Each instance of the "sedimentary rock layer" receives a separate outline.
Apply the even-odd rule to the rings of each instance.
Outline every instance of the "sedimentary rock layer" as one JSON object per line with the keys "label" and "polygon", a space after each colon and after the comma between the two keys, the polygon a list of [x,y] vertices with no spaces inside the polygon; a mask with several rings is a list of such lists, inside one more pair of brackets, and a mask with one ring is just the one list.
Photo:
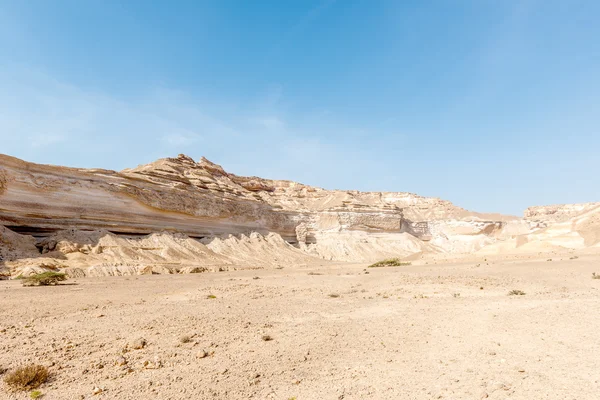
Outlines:
{"label": "sedimentary rock layer", "polygon": [[406,232],[425,238],[429,233],[426,221],[472,217],[485,220],[486,216],[469,212],[446,201],[399,192],[365,192],[321,189],[289,181],[268,180],[256,177],[242,177],[227,173],[223,168],[205,159],[197,162],[186,156],[162,159],[150,164],[118,172],[99,169],[78,169],[29,163],[12,157],[0,155],[0,223],[20,232],[43,236],[58,230],[70,228],[89,230],[104,229],[115,233],[144,234],[165,230],[182,233],[194,237],[247,233],[255,231],[265,234],[274,231],[290,242],[304,241],[312,244],[320,233],[335,231],[358,231],[380,233],[395,233]]}
{"label": "sedimentary rock layer", "polygon": [[148,273],[198,272],[215,269],[280,267],[328,260],[358,262],[373,261],[388,257],[408,257],[414,260],[426,254],[451,253],[486,254],[600,247],[600,203],[528,208],[524,218],[470,212],[447,201],[403,192],[363,192],[348,190],[328,190],[289,181],[237,176],[204,158],[197,162],[183,154],[119,172],[99,169],[82,169],[34,164],[0,154],[0,274],[5,276],[51,269],[62,269],[74,275],[100,275]]}
{"label": "sedimentary rock layer", "polygon": [[111,232],[145,234],[165,230],[183,233],[195,237],[255,231],[264,232],[277,232],[285,236],[295,237],[295,221],[297,213],[275,209],[265,202],[255,198],[254,194],[229,181],[226,176],[202,167],[186,157],[165,160],[149,169],[118,172],[98,169],[90,170],[51,166],[29,163],[7,156],[0,156],[0,224],[24,233],[43,235],[62,229],[73,228],[87,230],[105,229]]}

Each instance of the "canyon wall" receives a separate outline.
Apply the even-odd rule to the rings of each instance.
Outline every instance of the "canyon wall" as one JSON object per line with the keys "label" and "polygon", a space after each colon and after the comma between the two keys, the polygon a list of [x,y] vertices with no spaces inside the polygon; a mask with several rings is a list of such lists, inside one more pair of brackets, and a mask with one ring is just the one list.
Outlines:
{"label": "canyon wall", "polygon": [[[396,233],[407,232],[424,240],[430,236],[428,221],[471,217],[484,221],[486,216],[469,212],[443,200],[418,196],[410,193],[381,193],[322,189],[288,181],[262,179],[257,177],[242,177],[227,173],[222,167],[204,159],[197,162],[186,156],[158,160],[153,163],[118,172],[99,169],[78,169],[29,163],[12,157],[0,155],[0,224],[22,233],[45,236],[62,229],[104,230],[122,234],[147,234],[163,230],[182,233],[194,237],[249,233],[255,231],[265,234],[275,232],[291,243],[314,244],[321,233],[358,231],[372,233]],[[506,217],[494,216],[493,224]]]}
{"label": "canyon wall", "polygon": [[273,231],[291,238],[295,237],[295,223],[298,213],[275,209],[270,205],[256,198],[256,194],[247,190],[232,182],[224,175],[203,166],[186,157],[162,160],[148,166],[120,172],[95,169],[77,169],[28,163],[8,156],[0,156],[0,173],[2,177],[2,188],[0,192],[0,224],[23,233],[44,236],[63,229],[72,228],[87,230],[104,229],[115,233],[146,234],[163,230],[182,233],[194,237],[201,237],[229,233],[238,233],[256,231],[267,233]]}
{"label": "canyon wall", "polygon": [[199,270],[298,265],[317,260],[356,262],[439,253],[468,254],[491,252],[535,250],[533,243],[570,248],[596,245],[600,240],[597,229],[600,203],[528,208],[524,218],[471,212],[444,200],[403,192],[362,192],[351,190],[327,190],[290,181],[238,176],[203,158],[197,162],[184,154],[118,172],[100,169],[83,169],[35,164],[0,154],[0,264],[12,271],[39,270],[40,266],[81,271],[71,273],[87,275]]}

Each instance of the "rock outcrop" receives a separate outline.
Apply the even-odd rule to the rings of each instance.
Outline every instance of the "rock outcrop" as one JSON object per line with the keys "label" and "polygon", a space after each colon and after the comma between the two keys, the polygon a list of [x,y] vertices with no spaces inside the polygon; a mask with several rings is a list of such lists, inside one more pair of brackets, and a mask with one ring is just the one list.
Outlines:
{"label": "rock outcrop", "polygon": [[[297,242],[297,226],[305,226],[302,241],[313,243],[320,232],[348,231],[409,233],[426,238],[429,234],[427,221],[449,219],[474,218],[485,221],[486,216],[469,212],[443,200],[418,196],[410,193],[368,193],[355,191],[327,190],[288,181],[269,180],[256,177],[242,177],[227,173],[222,167],[204,159],[197,163],[185,155],[159,160],[155,162],[119,172],[97,169],[80,169],[34,164],[0,154],[0,223],[22,233],[44,236],[56,231],[71,228],[90,230],[104,229],[114,233],[129,234],[147,234],[164,230],[183,233],[192,237],[204,237],[225,234],[240,234],[255,231],[265,234],[275,232],[291,243]],[[490,222],[496,224],[497,218]]]}
{"label": "rock outcrop", "polygon": [[[360,262],[425,253],[474,253],[487,246],[514,242],[515,249],[532,240],[528,235],[537,234],[537,238],[554,237],[551,230],[542,235],[541,230],[578,219],[578,231],[585,233],[584,244],[596,243],[595,228],[588,228],[590,216],[600,209],[600,203],[564,206],[532,207],[525,212],[525,219],[497,214],[481,214],[468,211],[444,200],[402,192],[363,192],[347,190],[328,190],[289,181],[237,176],[204,158],[197,162],[184,154],[118,172],[100,169],[79,169],[30,163],[0,154],[0,263],[34,259],[30,271],[43,260],[47,268],[67,268],[74,274],[104,274],[185,272],[259,265],[278,266],[287,263],[302,263],[317,259]],[[571,237],[569,243],[580,243]]]}
{"label": "rock outcrop", "polygon": [[591,203],[567,204],[529,207],[524,211],[524,216],[527,220],[544,225],[548,225],[554,223],[567,221],[578,216],[583,215],[591,211],[600,209],[600,202],[593,202]]}
{"label": "rock outcrop", "polygon": [[0,156],[0,172],[4,177],[3,190],[0,194],[0,224],[20,232],[40,236],[48,235],[56,231],[71,228],[86,230],[104,229],[115,233],[130,234],[147,234],[164,230],[183,233],[193,237],[202,237],[223,234],[257,231],[264,233],[276,232],[292,239],[295,235],[295,218],[297,213],[274,209],[271,205],[259,199],[255,193],[244,189],[232,181],[224,171],[204,163],[197,164],[188,157],[181,156],[177,158],[161,160],[149,165],[119,172],[95,169],[89,170],[32,164],[7,156]]}

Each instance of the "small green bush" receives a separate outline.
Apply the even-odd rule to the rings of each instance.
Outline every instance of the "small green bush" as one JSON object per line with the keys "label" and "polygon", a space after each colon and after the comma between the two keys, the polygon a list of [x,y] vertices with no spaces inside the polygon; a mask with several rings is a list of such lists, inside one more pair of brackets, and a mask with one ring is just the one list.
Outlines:
{"label": "small green bush", "polygon": [[391,258],[393,259],[389,259],[377,262],[369,266],[368,268],[385,267],[406,266],[412,265],[411,264],[411,262],[403,262],[398,258]]}
{"label": "small green bush", "polygon": [[596,274],[595,272],[593,273],[592,274],[592,279],[600,279],[600,274]]}
{"label": "small green bush", "polygon": [[43,273],[21,278],[22,280],[23,286],[42,286],[57,285],[58,283],[67,279],[67,276],[63,273],[49,271]]}
{"label": "small green bush", "polygon": [[524,291],[518,290],[512,290],[507,294],[510,295],[525,295],[526,293]]}

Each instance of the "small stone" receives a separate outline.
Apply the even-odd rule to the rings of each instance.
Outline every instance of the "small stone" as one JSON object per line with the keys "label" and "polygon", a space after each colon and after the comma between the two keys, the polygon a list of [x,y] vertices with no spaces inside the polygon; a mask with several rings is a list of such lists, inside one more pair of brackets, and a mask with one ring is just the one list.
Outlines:
{"label": "small stone", "polygon": [[135,339],[133,340],[129,343],[130,347],[137,350],[142,349],[145,347],[146,347],[147,343],[145,339],[140,337],[140,338]]}
{"label": "small stone", "polygon": [[126,358],[122,356],[119,356],[116,361],[116,364],[119,366],[123,366],[127,365],[128,362]]}
{"label": "small stone", "polygon": [[162,367],[162,362],[158,356],[155,356],[153,361],[147,361],[149,360],[144,361],[143,365],[145,369],[158,369]]}
{"label": "small stone", "polygon": [[95,387],[92,392],[93,395],[97,395],[103,392],[103,389],[99,388],[100,387]]}
{"label": "small stone", "polygon": [[201,359],[205,358],[209,355],[207,351],[205,350],[200,350],[196,355],[197,358]]}
{"label": "small stone", "polygon": [[499,390],[503,390],[507,391],[510,390],[511,386],[509,383],[503,382],[495,382],[494,384],[493,382],[492,388],[494,391]]}

